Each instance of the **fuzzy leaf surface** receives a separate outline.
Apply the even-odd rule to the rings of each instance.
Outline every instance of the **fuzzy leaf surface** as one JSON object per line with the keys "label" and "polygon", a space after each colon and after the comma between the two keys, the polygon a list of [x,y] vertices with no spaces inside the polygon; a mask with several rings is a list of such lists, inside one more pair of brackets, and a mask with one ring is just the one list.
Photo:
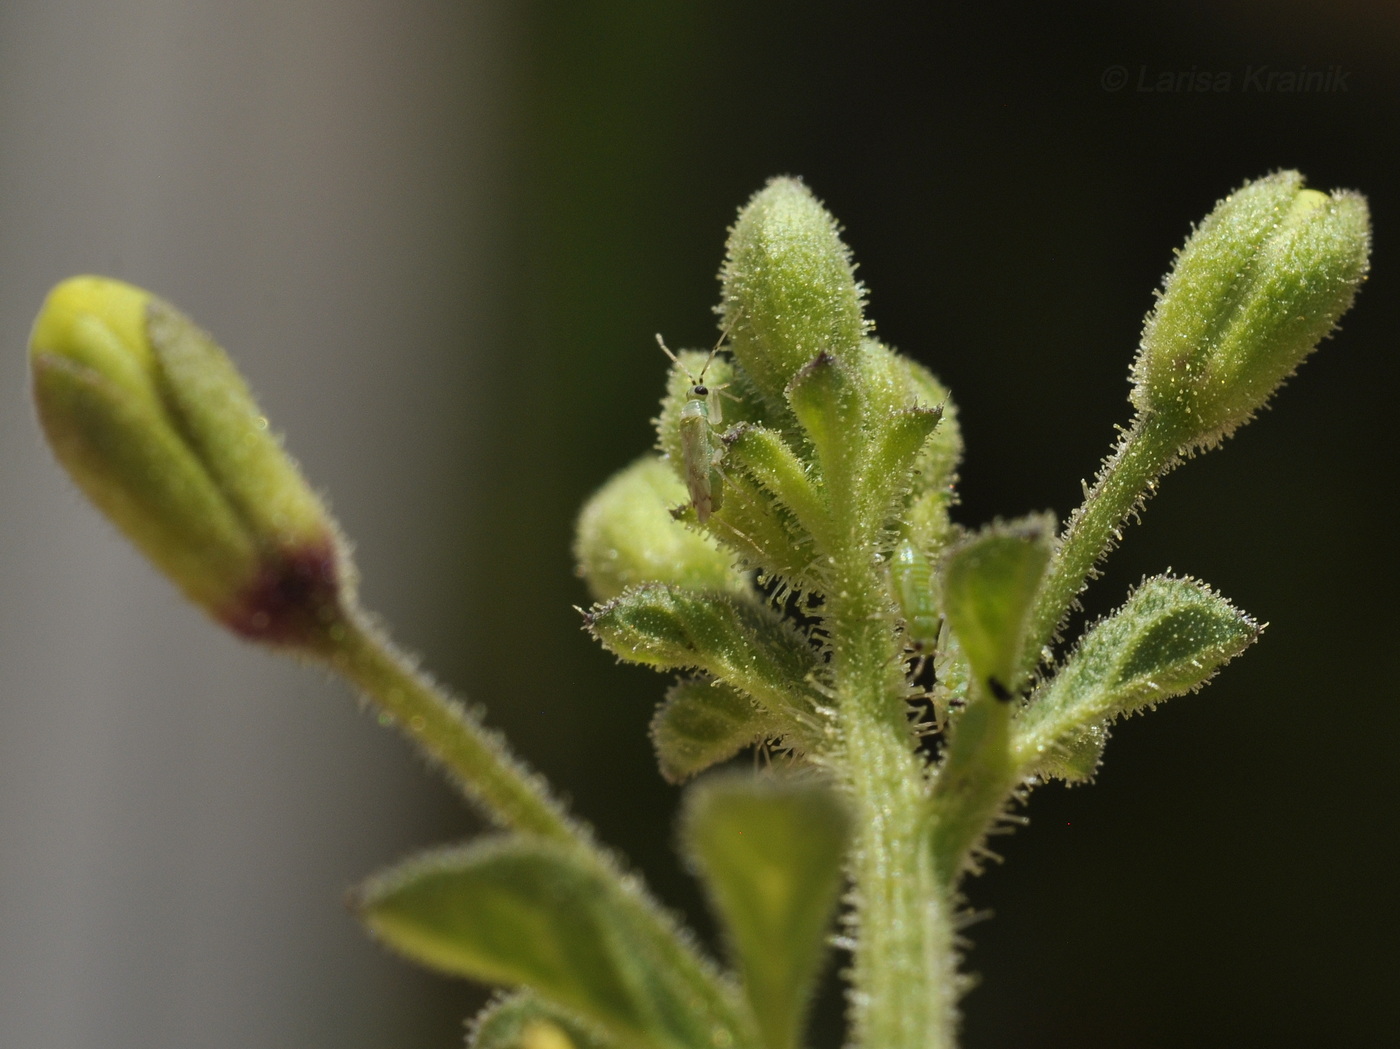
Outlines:
{"label": "fuzzy leaf surface", "polygon": [[1054,531],[1053,520],[1047,515],[1038,515],[1007,524],[996,524],[949,549],[941,571],[945,615],[979,684],[1000,699],[1010,699],[1010,691],[1018,686],[1016,666],[1034,601],[1050,561]]}
{"label": "fuzzy leaf surface", "polygon": [[588,614],[585,626],[610,650],[623,659],[664,670],[699,669],[746,692],[770,714],[801,725],[811,725],[817,697],[802,684],[819,669],[818,655],[805,638],[770,608],[755,601],[735,598],[729,595],[664,585],[651,585],[632,588]]}
{"label": "fuzzy leaf surface", "polygon": [[562,845],[521,837],[485,840],[412,859],[371,881],[358,895],[358,910],[369,928],[385,943],[433,969],[493,984],[526,987],[599,1028],[621,1046],[660,1049],[708,1049],[719,1041],[738,1045],[751,1044],[748,1020],[717,979],[698,976],[674,936],[657,928],[632,888],[606,875]]}
{"label": "fuzzy leaf surface", "polygon": [[730,686],[700,678],[679,680],[669,691],[651,723],[651,735],[662,775],[670,782],[679,783],[713,765],[732,757],[745,747],[762,741],[765,737],[784,734],[783,724],[759,709],[747,695]]}
{"label": "fuzzy leaf surface", "polygon": [[767,1049],[793,1049],[799,1043],[804,1016],[823,957],[823,946],[843,881],[842,865],[850,828],[846,811],[833,790],[823,781],[735,776],[714,776],[690,789],[682,827],[684,847],[702,878],[725,929],[734,962],[743,975],[745,990]]}
{"label": "fuzzy leaf surface", "polygon": [[1192,579],[1157,577],[1144,582],[1118,611],[1090,629],[1059,672],[1014,722],[1014,746],[1019,759],[1032,770],[1045,761],[1061,761],[1084,749],[1080,739],[1119,717],[1204,685],[1222,666],[1256,640],[1262,627],[1207,587]]}

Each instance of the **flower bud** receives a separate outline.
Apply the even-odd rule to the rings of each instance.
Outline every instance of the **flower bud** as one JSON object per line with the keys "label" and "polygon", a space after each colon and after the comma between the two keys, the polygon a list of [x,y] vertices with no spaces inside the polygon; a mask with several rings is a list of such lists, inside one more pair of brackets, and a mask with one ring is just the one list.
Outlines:
{"label": "flower bud", "polygon": [[733,567],[734,556],[721,550],[713,540],[673,519],[670,509],[687,501],[686,487],[663,461],[648,454],[613,476],[585,505],[578,520],[575,553],[579,574],[584,578],[595,601],[608,601],[628,587],[651,582],[671,583],[694,588],[748,592],[747,576]]}
{"label": "flower bud", "polygon": [[1351,303],[1368,270],[1370,236],[1367,204],[1361,195],[1343,190],[1329,195],[1303,188],[1303,176],[1288,170],[1251,182],[1220,203],[1189,239],[1167,279],[1160,300],[1146,321],[1141,347],[1133,369],[1133,403],[1142,414],[1152,413],[1171,426],[1185,448],[1209,447],[1249,420],[1334,326]]}
{"label": "flower bud", "polygon": [[863,292],[854,277],[854,267],[835,220],[799,180],[777,177],[751,199],[732,228],[721,273],[723,326],[728,333],[731,351],[767,398],[780,403],[784,389],[798,370],[824,352],[853,365],[867,327],[863,314]]}
{"label": "flower bud", "polygon": [[329,516],[273,435],[240,376],[223,351],[177,310],[140,288],[101,277],[76,277],[57,285],[44,304],[30,337],[33,387],[39,418],[54,453],[87,496],[195,603],[236,633],[252,639],[310,650],[324,643],[348,601],[351,570]]}

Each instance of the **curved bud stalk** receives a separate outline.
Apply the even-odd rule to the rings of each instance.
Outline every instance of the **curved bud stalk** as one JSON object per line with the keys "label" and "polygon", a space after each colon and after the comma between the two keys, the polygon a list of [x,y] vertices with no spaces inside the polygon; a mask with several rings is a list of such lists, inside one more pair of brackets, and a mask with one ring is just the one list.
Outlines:
{"label": "curved bud stalk", "polygon": [[[237,633],[319,659],[353,683],[380,708],[382,722],[397,725],[498,825],[521,833],[505,844],[483,846],[457,866],[439,859],[410,867],[363,898],[367,920],[406,951],[462,972],[555,991],[565,1010],[520,1027],[521,1049],[583,1049],[611,1042],[581,1037],[566,1017],[581,1014],[618,1033],[617,1045],[758,1047],[752,1019],[724,980],[633,878],[628,878],[473,711],[446,695],[374,626],[356,604],[349,564],[331,520],[277,443],[232,364],[210,339],[170,306],[131,285],[89,276],[56,287],[36,321],[31,351],[39,416],[60,460],[95,503],[192,599]],[[632,575],[663,571],[743,589],[724,555],[667,519],[638,508],[638,492],[655,493],[657,464],[643,464],[622,480],[593,520],[587,550],[596,584],[605,589]],[[492,938],[538,927],[540,921],[557,928],[554,946],[573,957],[583,975],[560,972],[556,955],[504,947]],[[631,524],[652,546],[663,535],[672,547],[651,566],[635,547],[610,559],[604,548]],[[435,917],[439,904],[464,884],[478,908],[460,935]],[[560,895],[573,891],[581,901],[559,922]],[[590,941],[603,926],[618,936],[607,950]],[[492,879],[505,870],[508,886],[491,895]]]}
{"label": "curved bud stalk", "polygon": [[269,643],[320,653],[333,646],[332,631],[342,625],[354,577],[333,522],[270,430],[241,377],[218,345],[174,308],[135,286],[99,277],[77,277],[60,284],[50,294],[34,325],[30,350],[35,401],[42,426],[58,459],[93,502],[196,604],[239,635]]}
{"label": "curved bud stalk", "polygon": [[85,493],[142,552],[200,607],[238,635],[322,661],[352,682],[454,779],[497,823],[588,846],[586,836],[475,715],[447,696],[390,643],[357,606],[352,565],[335,525],[269,429],[238,372],[223,351],[185,316],[147,291],[104,277],[76,277],[53,289],[35,323],[30,348],[37,412],[56,455]]}

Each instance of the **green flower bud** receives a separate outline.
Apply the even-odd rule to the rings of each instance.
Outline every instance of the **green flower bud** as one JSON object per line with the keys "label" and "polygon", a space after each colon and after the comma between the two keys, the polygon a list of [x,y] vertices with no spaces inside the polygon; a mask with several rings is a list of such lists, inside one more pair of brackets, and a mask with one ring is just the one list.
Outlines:
{"label": "green flower bud", "polygon": [[626,587],[653,582],[671,583],[694,588],[747,592],[747,576],[733,567],[734,555],[722,551],[712,539],[675,520],[670,509],[685,503],[688,497],[685,486],[662,460],[648,454],[613,476],[585,505],[578,520],[574,550],[579,574],[584,578],[594,599],[601,602],[617,597]]}
{"label": "green flower bud", "polygon": [[723,325],[729,336],[731,351],[767,399],[780,404],[785,387],[798,371],[823,351],[854,365],[867,325],[863,317],[863,290],[854,277],[854,266],[833,217],[800,181],[788,177],[771,180],[742,210],[728,240],[727,257],[721,271]]}
{"label": "green flower bud", "polygon": [[1186,448],[1210,447],[1249,420],[1334,326],[1350,305],[1368,270],[1370,240],[1369,217],[1365,198],[1353,192],[1322,193],[1304,188],[1302,175],[1287,170],[1249,183],[1220,203],[1188,240],[1166,282],[1159,302],[1146,321],[1141,348],[1133,369],[1133,404],[1144,414],[1153,413],[1173,428]]}
{"label": "green flower bud", "polygon": [[352,573],[334,524],[269,429],[241,377],[222,350],[177,310],[140,288],[101,277],[76,277],[56,286],[40,311],[31,336],[33,387],[40,422],[57,458],[92,501],[194,602],[234,632],[251,639],[308,650],[324,644],[350,598]]}

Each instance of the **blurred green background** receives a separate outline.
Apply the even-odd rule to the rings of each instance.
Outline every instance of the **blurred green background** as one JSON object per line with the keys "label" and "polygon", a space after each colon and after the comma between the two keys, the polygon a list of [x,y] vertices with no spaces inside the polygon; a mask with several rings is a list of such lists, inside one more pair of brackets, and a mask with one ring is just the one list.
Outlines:
{"label": "blurred green background", "polygon": [[[1085,600],[1090,615],[1108,611],[1141,576],[1170,569],[1202,577],[1270,626],[1261,643],[1206,691],[1118,727],[1095,787],[1043,789],[1028,806],[1029,825],[997,843],[1007,862],[970,885],[969,966],[982,980],[965,1002],[967,1048],[1385,1045],[1395,1030],[1397,825],[1396,555],[1390,490],[1398,476],[1392,407],[1400,317],[1391,246],[1400,227],[1400,9],[1381,0],[1218,3],[900,5],[824,3],[418,3],[384,8],[357,30],[330,5],[235,5],[195,35],[229,76],[226,96],[180,119],[225,128],[249,96],[260,119],[238,133],[266,203],[225,166],[213,180],[249,217],[200,249],[246,256],[241,283],[200,278],[199,256],[169,273],[132,210],[98,256],[84,259],[79,225],[63,261],[155,285],[221,335],[237,357],[261,340],[298,348],[252,369],[269,409],[358,542],[367,598],[437,674],[472,698],[679,910],[708,930],[698,892],[673,858],[671,822],[679,794],[657,777],[644,730],[666,679],[615,663],[580,634],[569,546],[573,514],[590,491],[648,446],[665,364],[652,339],[708,348],[725,230],[739,205],[772,174],[801,174],[847,228],[881,338],[928,364],[954,391],[967,443],[961,522],[1048,508],[1066,517],[1128,413],[1126,374],[1152,293],[1193,223],[1245,178],[1296,166],[1319,188],[1354,187],[1369,193],[1377,235],[1372,278],[1342,328],[1252,427],[1170,477]],[[401,748],[329,701],[292,727],[301,742],[286,764],[345,777],[349,818],[268,793],[266,811],[286,810],[290,838],[323,818],[349,820],[344,843],[265,937],[272,953],[310,905],[364,967],[346,979],[303,976],[328,962],[318,947],[290,964],[306,987],[290,997],[276,977],[211,1005],[192,987],[187,1017],[154,1030],[125,1019],[102,1045],[453,1045],[478,994],[380,957],[331,906],[337,889],[405,850],[466,834],[474,826]],[[15,1009],[34,962],[15,943],[46,943],[21,890],[41,878],[13,852],[3,861],[30,880],[0,905],[0,1012]],[[10,68],[0,142],[12,170],[35,140],[62,151],[63,124]],[[345,116],[367,145],[343,184],[318,172],[319,107]],[[2,318],[16,347],[54,271],[7,260]],[[139,54],[107,56],[196,88],[206,74],[175,31]],[[126,946],[99,955],[117,970],[176,895],[200,914],[202,890],[174,879],[119,929]],[[10,850],[44,788],[14,772],[41,750],[9,762],[0,850]],[[6,445],[41,465],[9,473],[57,491],[17,396],[7,395]],[[281,999],[296,1024],[226,1036],[199,1020]],[[198,623],[176,628],[232,674],[269,672]],[[6,182],[0,239],[32,198],[64,212],[58,187]],[[155,187],[204,173],[175,143],[154,159]],[[117,113],[72,164],[100,166],[125,140]],[[1329,90],[1282,92],[1260,70],[1324,72]],[[0,647],[5,716],[36,701]],[[830,993],[818,1010],[817,1045],[840,1044],[840,1004]],[[348,41],[347,55],[300,72],[298,47]],[[78,649],[92,644],[57,611],[41,622]],[[365,758],[318,751],[333,731],[350,733]],[[176,191],[184,238],[198,240],[202,213]],[[96,1045],[96,1013],[66,1040],[5,1043]],[[0,15],[0,47],[21,49],[18,14]],[[296,225],[313,206],[324,234],[310,251]],[[1150,90],[1164,73],[1225,90]],[[272,279],[283,269],[311,279],[293,300]],[[262,868],[272,880],[299,857],[270,849]],[[157,661],[172,642],[156,639],[131,657]],[[334,396],[318,375],[354,374]],[[81,580],[57,589],[72,603],[86,600]],[[85,794],[47,803],[60,820]],[[145,855],[181,848],[156,834]]]}

